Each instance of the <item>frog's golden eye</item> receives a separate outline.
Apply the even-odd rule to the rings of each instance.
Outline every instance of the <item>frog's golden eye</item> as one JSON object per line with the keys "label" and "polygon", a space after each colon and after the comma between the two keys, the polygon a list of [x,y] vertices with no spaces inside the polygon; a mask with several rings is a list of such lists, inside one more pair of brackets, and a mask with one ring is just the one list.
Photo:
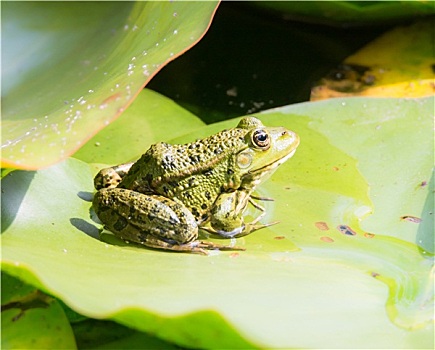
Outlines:
{"label": "frog's golden eye", "polygon": [[269,148],[270,146],[270,139],[269,135],[265,130],[259,129],[255,131],[254,131],[252,135],[252,140],[254,145],[265,150]]}

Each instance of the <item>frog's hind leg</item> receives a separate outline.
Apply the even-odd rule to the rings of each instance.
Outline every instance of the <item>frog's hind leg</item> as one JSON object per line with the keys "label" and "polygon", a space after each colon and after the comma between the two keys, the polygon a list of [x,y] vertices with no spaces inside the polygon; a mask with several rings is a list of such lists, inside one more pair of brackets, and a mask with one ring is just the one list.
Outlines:
{"label": "frog's hind leg", "polygon": [[117,187],[124,177],[128,172],[134,163],[130,162],[132,163],[127,163],[119,165],[113,167],[105,168],[99,171],[99,172],[94,179],[94,187],[98,190],[105,188],[113,188]]}
{"label": "frog's hind leg", "polygon": [[217,249],[230,250],[240,250],[241,248],[222,245],[198,240],[198,226],[192,213],[184,206],[163,196],[155,195],[147,195],[121,188],[100,189],[95,195],[93,201],[93,209],[106,229],[112,232],[117,236],[126,241],[138,243],[153,248],[192,253],[207,254],[206,250]]}

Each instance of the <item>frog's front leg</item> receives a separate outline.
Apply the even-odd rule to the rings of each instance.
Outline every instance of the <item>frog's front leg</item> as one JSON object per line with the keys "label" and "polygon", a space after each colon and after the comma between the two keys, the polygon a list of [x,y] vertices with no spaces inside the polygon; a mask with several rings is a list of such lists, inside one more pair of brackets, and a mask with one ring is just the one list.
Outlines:
{"label": "frog's front leg", "polygon": [[[226,238],[238,237],[242,237],[262,228],[276,224],[278,222],[274,222],[269,224],[262,224],[257,222],[265,215],[265,211],[263,207],[253,201],[248,191],[236,191],[234,192],[221,194],[215,202],[211,212],[211,218],[210,223],[211,227],[201,227],[205,230],[211,233],[219,235]],[[250,223],[244,223],[243,214],[247,206],[249,202],[256,208],[264,212]]]}
{"label": "frog's front leg", "polygon": [[236,247],[230,247],[208,242],[198,241],[198,227],[194,217],[190,211],[182,205],[165,197],[156,195],[147,195],[125,189],[113,188],[98,190],[93,201],[93,207],[97,215],[106,228],[122,239],[142,244],[149,247],[177,251],[183,251],[206,254],[205,249],[240,249]]}
{"label": "frog's front leg", "polygon": [[105,188],[116,188],[121,181],[128,172],[134,163],[132,162],[128,163],[122,164],[112,167],[101,169],[94,179],[94,187],[98,190]]}

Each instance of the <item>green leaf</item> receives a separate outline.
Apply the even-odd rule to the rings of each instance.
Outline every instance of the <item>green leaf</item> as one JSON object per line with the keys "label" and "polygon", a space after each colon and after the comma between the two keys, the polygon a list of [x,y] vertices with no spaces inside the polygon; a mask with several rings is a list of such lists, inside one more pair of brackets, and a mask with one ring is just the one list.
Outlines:
{"label": "green leaf", "polygon": [[2,166],[29,169],[37,169],[54,163],[69,156],[97,132],[117,118],[132,101],[147,82],[166,64],[195,44],[207,30],[218,2],[138,1],[137,2],[5,2],[2,6],[2,66],[8,69],[2,71]]}
{"label": "green leaf", "polygon": [[3,349],[75,349],[76,345],[74,337],[68,320],[63,312],[62,308],[56,300],[40,292],[33,287],[2,272],[2,293],[1,330],[2,334],[1,341],[1,345]]}
{"label": "green leaf", "polygon": [[364,25],[379,23],[383,24],[394,21],[414,19],[413,18],[432,15],[435,13],[435,8],[431,2],[423,1],[355,1],[263,1],[253,2],[254,5],[280,12],[285,14],[288,18],[311,22],[325,23],[331,25],[349,26]]}
{"label": "green leaf", "polygon": [[[259,194],[276,199],[267,203],[265,222],[280,220],[279,224],[236,240],[246,248],[246,252],[215,252],[208,257],[152,250],[134,245],[103,243],[98,238],[98,226],[90,218],[92,191],[92,172],[86,163],[73,159],[36,172],[13,171],[2,180],[2,269],[62,299],[69,307],[89,317],[110,319],[185,347],[204,348],[429,348],[433,347],[433,283],[431,279],[433,236],[430,222],[431,214],[432,128],[434,97],[418,99],[386,99],[352,98],[299,104],[269,111],[259,115],[266,125],[282,125],[297,132],[301,138],[301,143],[294,157],[280,167],[267,183],[261,186]],[[237,120],[208,126],[176,141],[189,141],[235,125]]]}
{"label": "green leaf", "polygon": [[419,21],[407,26],[399,26],[385,33],[345,59],[342,65],[332,74],[323,78],[319,85],[312,88],[310,100],[317,100],[334,97],[364,96],[381,97],[417,97],[432,96],[434,92],[434,86],[435,72],[433,68],[434,57],[433,52],[433,43],[435,39],[434,24],[433,18],[423,21]]}
{"label": "green leaf", "polygon": [[79,350],[80,349],[144,349],[151,350],[166,349],[170,350],[179,348],[173,345],[153,337],[147,334],[134,330],[113,322],[88,319],[88,320],[73,324],[73,328]]}
{"label": "green leaf", "polygon": [[[167,138],[173,138],[194,130],[204,125],[202,121],[192,114],[179,106],[172,101],[151,90],[143,89],[126,112],[115,121],[96,135],[84,145],[78,152],[74,154],[74,157],[87,162],[95,163],[118,164],[137,159],[148,149],[150,145]],[[120,145],[120,147],[114,147],[114,145]]]}

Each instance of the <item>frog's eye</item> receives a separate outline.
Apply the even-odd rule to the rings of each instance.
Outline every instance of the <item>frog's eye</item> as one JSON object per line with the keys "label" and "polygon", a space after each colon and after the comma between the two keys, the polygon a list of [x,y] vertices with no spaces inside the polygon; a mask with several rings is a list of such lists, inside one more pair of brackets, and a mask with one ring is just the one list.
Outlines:
{"label": "frog's eye", "polygon": [[260,148],[264,149],[268,149],[270,146],[270,139],[269,135],[265,130],[259,129],[258,128],[252,135],[252,140],[254,145]]}

